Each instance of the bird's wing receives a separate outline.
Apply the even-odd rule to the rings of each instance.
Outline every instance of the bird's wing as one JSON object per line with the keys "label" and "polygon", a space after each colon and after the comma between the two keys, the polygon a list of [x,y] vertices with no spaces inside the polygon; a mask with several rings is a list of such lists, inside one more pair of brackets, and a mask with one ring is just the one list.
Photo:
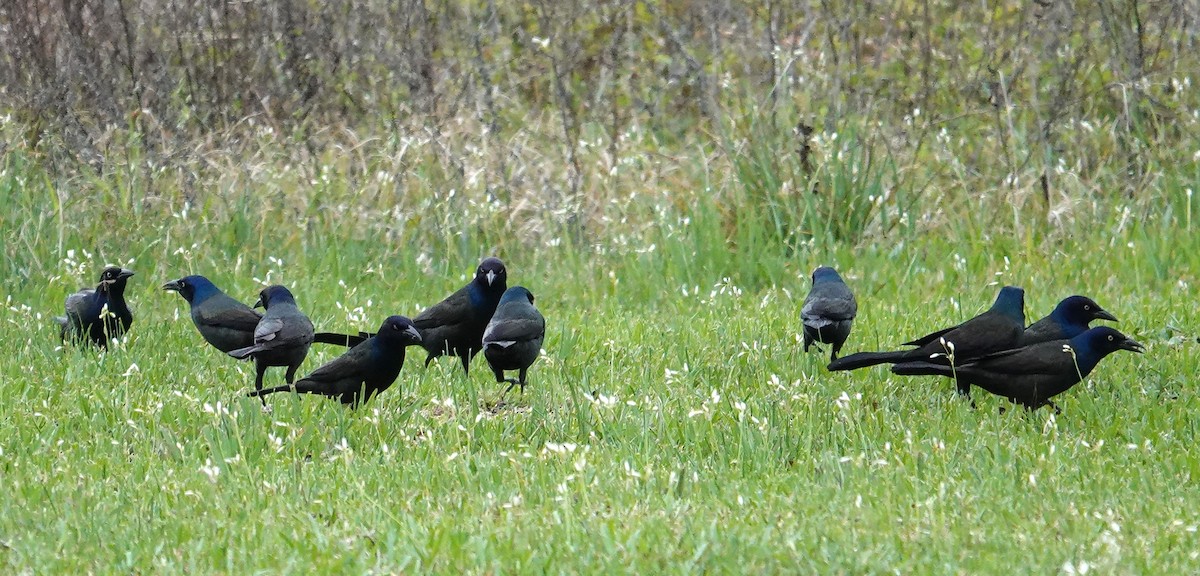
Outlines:
{"label": "bird's wing", "polygon": [[1024,330],[1020,341],[1022,345],[1030,345],[1055,340],[1068,338],[1061,327],[1052,317],[1048,316],[1041,319],[1028,327]]}
{"label": "bird's wing", "polygon": [[418,314],[413,320],[413,324],[420,330],[463,323],[471,317],[471,311],[470,298],[466,288],[463,288],[436,304]]}
{"label": "bird's wing", "polygon": [[921,347],[936,341],[950,332],[957,329],[962,325],[960,324],[943,329],[902,344],[906,346],[914,346]]}
{"label": "bird's wing", "polygon": [[267,342],[275,339],[284,325],[283,319],[276,317],[265,317],[257,323],[254,333],[254,339],[255,343]]}
{"label": "bird's wing", "polygon": [[1002,315],[989,311],[973,318],[952,329],[934,333],[913,342],[924,342],[919,349],[912,351],[916,356],[938,353],[944,353],[945,349],[940,342],[940,337],[953,343],[955,352],[961,363],[992,352],[1013,348],[1017,345],[1024,328],[1022,324]]}
{"label": "bird's wing", "polygon": [[193,317],[198,325],[232,329],[247,332],[256,331],[262,318],[262,314],[237,302],[238,306],[198,306]]}
{"label": "bird's wing", "polygon": [[1015,376],[1068,374],[1077,371],[1074,357],[1064,348],[1068,341],[1054,341],[1026,347],[993,353],[973,360],[963,366],[971,370],[983,370],[998,374]]}
{"label": "bird's wing", "polygon": [[544,336],[544,319],[540,318],[516,319],[510,318],[502,321],[490,323],[483,336],[483,342],[520,341],[530,341]]}
{"label": "bird's wing", "polygon": [[314,328],[310,319],[305,315],[297,311],[293,314],[290,314],[285,317],[285,321],[283,327],[280,331],[278,336],[289,343],[303,343],[305,342],[312,343],[314,335]]}
{"label": "bird's wing", "polygon": [[826,324],[836,321],[849,320],[855,318],[857,307],[853,299],[816,297],[806,300],[801,312],[802,319],[805,323],[818,322]]}
{"label": "bird's wing", "polygon": [[331,361],[321,366],[302,379],[308,381],[334,384],[345,380],[362,379],[368,365],[371,344],[364,342]]}
{"label": "bird's wing", "polygon": [[68,296],[65,302],[65,310],[68,317],[78,318],[87,314],[92,298],[95,293],[95,289],[83,289]]}

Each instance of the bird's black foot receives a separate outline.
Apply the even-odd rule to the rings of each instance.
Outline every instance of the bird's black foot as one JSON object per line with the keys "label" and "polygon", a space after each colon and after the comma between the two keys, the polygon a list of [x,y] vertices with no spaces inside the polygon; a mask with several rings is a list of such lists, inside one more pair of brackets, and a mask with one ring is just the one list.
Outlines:
{"label": "bird's black foot", "polygon": [[509,392],[515,387],[519,385],[521,394],[523,395],[525,385],[516,378],[509,378],[501,380],[501,382],[506,382],[509,384],[502,393],[500,399],[501,402],[507,394]]}

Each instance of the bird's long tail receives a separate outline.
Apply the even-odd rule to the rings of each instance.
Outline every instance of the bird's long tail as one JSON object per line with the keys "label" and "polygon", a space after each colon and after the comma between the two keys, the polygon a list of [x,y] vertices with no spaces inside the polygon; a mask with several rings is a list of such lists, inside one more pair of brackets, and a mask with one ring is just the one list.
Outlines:
{"label": "bird's long tail", "polygon": [[60,334],[60,339],[64,341],[64,343],[67,338],[67,334],[69,327],[69,319],[65,316],[55,316],[54,319],[56,324],[59,328]]}
{"label": "bird's long tail", "polygon": [[892,352],[861,352],[838,358],[830,363],[827,369],[831,371],[853,370],[885,363],[896,363],[904,360],[908,352],[904,351],[896,351]]}
{"label": "bird's long tail", "polygon": [[266,388],[249,392],[246,396],[253,397],[259,397],[279,392],[288,392],[292,391],[292,385],[283,385],[270,388]]}
{"label": "bird's long tail", "polygon": [[253,346],[241,348],[229,351],[227,354],[237,359],[245,359],[255,352],[259,351],[259,347],[255,345]]}
{"label": "bird's long tail", "polygon": [[954,377],[954,372],[950,366],[924,361],[910,361],[893,364],[891,371],[895,374],[899,375],[914,376],[934,375],[939,376]]}
{"label": "bird's long tail", "polygon": [[957,394],[969,398],[972,385],[971,379],[949,365],[922,360],[912,361],[900,362],[892,365],[891,370],[894,374],[908,376],[941,376],[954,379]]}
{"label": "bird's long tail", "polygon": [[317,383],[307,380],[301,380],[287,386],[287,384],[270,388],[266,388],[249,392],[246,396],[253,397],[258,397],[281,392],[291,392],[303,394],[316,394],[329,395],[329,391],[325,389]]}
{"label": "bird's long tail", "polygon": [[314,335],[314,342],[350,347],[356,346],[367,339],[374,335],[367,332],[361,332],[357,335],[343,334],[331,332],[319,332]]}

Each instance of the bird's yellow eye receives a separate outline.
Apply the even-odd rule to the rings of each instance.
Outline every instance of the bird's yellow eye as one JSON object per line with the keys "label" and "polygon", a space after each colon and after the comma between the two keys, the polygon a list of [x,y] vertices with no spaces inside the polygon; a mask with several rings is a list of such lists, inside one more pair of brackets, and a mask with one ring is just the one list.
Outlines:
{"label": "bird's yellow eye", "polygon": [[1108,338],[1109,341],[1113,341],[1114,339],[1115,338],[1111,335],[1109,335]]}
{"label": "bird's yellow eye", "polygon": [[1090,310],[1090,305],[1085,305],[1084,308],[1086,310]]}

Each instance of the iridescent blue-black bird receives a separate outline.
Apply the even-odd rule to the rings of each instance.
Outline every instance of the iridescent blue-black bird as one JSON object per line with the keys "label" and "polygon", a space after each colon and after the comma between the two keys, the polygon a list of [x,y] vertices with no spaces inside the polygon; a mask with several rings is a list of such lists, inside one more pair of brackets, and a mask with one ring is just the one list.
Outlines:
{"label": "iridescent blue-black bird", "polygon": [[[465,373],[469,373],[469,362],[482,348],[482,335],[506,289],[507,274],[505,266],[499,258],[489,257],[480,263],[471,282],[448,297],[417,315],[412,321],[422,335],[422,345],[428,353],[426,367],[436,357],[446,355],[459,357]],[[367,332],[360,332],[357,336],[325,332],[316,334],[316,342],[354,346],[372,335]]]}
{"label": "iridescent blue-black bird", "polygon": [[54,318],[60,327],[60,337],[65,341],[80,342],[85,340],[107,349],[109,339],[119,337],[128,331],[131,325],[133,318],[124,296],[127,279],[134,275],[134,271],[111,265],[102,271],[99,283],[95,289],[85,288],[67,297],[65,303],[65,316]]}
{"label": "iridescent blue-black bird", "polygon": [[[519,385],[523,394],[528,369],[539,357],[545,334],[545,319],[534,305],[534,296],[524,287],[516,286],[506,290],[482,336],[483,353],[498,382],[505,382],[509,384],[502,395],[510,391],[514,386]],[[504,370],[518,370],[520,375],[516,379],[504,377]]]}
{"label": "iridescent blue-black bird", "polygon": [[344,404],[358,406],[367,402],[375,395],[389,388],[395,381],[403,365],[407,346],[421,343],[421,335],[408,318],[401,316],[390,316],[381,326],[378,333],[358,344],[345,353],[292,384],[251,392],[249,396],[262,396],[278,392],[291,392],[322,395],[337,399]]}
{"label": "iridescent blue-black bird", "polygon": [[[840,358],[829,363],[828,370],[850,370],[885,363],[894,363],[910,361],[924,361],[941,364],[950,364],[952,355],[954,363],[961,363],[982,355],[1015,347],[1025,329],[1024,312],[1024,291],[1019,287],[1005,286],[1000,292],[991,308],[983,313],[961,324],[935,332],[906,343],[918,347],[905,351],[883,352],[861,352]],[[969,394],[969,384],[964,381],[960,381],[958,390],[960,394]]]}
{"label": "iridescent blue-black bird", "polygon": [[803,326],[804,351],[807,352],[814,341],[831,345],[831,361],[836,360],[839,352],[848,338],[857,310],[856,298],[834,268],[823,266],[817,268],[812,274],[812,286],[802,308],[801,315]]}
{"label": "iridescent blue-black bird", "polygon": [[1091,373],[1100,361],[1109,354],[1118,350],[1127,350],[1139,353],[1143,351],[1142,345],[1109,326],[1091,328],[1068,340],[1051,341],[985,355],[952,367],[925,361],[902,362],[892,366],[892,372],[901,375],[938,375],[956,379],[960,386],[965,382],[1033,409],[1049,404],[1058,411],[1051,398],[1067,390]]}
{"label": "iridescent blue-black bird", "polygon": [[1074,295],[1062,300],[1050,314],[1026,328],[1016,347],[1021,347],[1043,342],[1073,338],[1089,329],[1090,322],[1096,320],[1106,320],[1116,322],[1117,318],[1102,308],[1092,299],[1084,296]]}
{"label": "iridescent blue-black bird", "polygon": [[162,289],[178,292],[189,305],[191,318],[198,331],[209,344],[225,353],[254,345],[254,333],[262,317],[260,313],[223,292],[204,276],[191,275],[164,284]]}
{"label": "iridescent blue-black bird", "polygon": [[314,337],[313,323],[298,308],[291,292],[285,286],[273,285],[263,289],[254,307],[264,307],[266,311],[254,330],[253,345],[228,352],[230,356],[240,359],[254,357],[256,364],[255,390],[261,390],[264,373],[269,366],[286,366],[285,381],[291,384],[298,368],[306,357]]}

